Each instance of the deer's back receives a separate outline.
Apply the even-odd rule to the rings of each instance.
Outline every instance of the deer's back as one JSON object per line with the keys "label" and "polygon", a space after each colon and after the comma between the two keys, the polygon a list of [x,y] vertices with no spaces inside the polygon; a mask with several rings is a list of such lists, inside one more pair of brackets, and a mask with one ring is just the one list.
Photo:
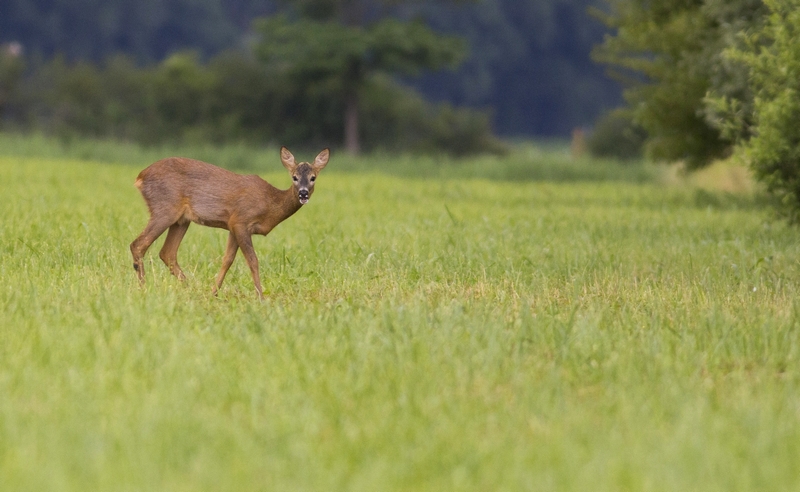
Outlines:
{"label": "deer's back", "polygon": [[186,158],[172,157],[155,162],[140,173],[135,183],[145,200],[152,214],[166,214],[178,220],[182,218],[206,225],[225,227],[231,216],[263,193],[262,187],[267,183],[256,176],[244,176],[201,161]]}

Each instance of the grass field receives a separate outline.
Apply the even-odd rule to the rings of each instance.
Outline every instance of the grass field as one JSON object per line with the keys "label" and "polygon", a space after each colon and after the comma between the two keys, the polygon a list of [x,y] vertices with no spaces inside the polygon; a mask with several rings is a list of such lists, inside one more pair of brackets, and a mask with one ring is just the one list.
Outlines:
{"label": "grass field", "polygon": [[[755,196],[664,184],[651,172],[617,170],[585,180],[528,180],[507,171],[523,168],[512,154],[504,162],[451,164],[453,170],[392,175],[392,167],[413,166],[413,158],[372,162],[370,169],[335,154],[309,204],[265,238],[255,237],[267,300],[259,303],[241,254],[216,299],[210,289],[225,246],[226,232],[193,225],[179,255],[189,279],[182,285],[156,257],[162,239],[147,252],[147,287],[137,284],[127,246],[147,222],[146,209],[132,182],[146,162],[118,164],[35,156],[34,149],[14,149],[0,164],[0,489],[19,491],[371,490],[436,491],[735,491],[800,490],[800,232],[773,218]],[[290,184],[276,157],[258,171],[281,188]]]}

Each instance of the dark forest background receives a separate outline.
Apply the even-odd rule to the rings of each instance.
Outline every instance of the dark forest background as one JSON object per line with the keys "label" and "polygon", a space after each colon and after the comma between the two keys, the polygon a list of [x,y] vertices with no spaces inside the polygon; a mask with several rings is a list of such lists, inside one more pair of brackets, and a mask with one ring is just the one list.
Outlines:
{"label": "dark forest background", "polygon": [[[353,24],[362,27],[386,18],[421,22],[439,35],[462,38],[464,49],[458,61],[438,70],[375,73],[363,90],[361,133],[367,147],[391,146],[387,136],[395,134],[420,147],[495,146],[490,134],[506,137],[567,137],[576,127],[590,127],[600,115],[621,103],[621,90],[589,56],[593,46],[602,41],[606,27],[589,13],[595,0],[487,0],[470,2],[412,1],[359,2],[355,1],[177,0],[1,0],[0,5],[0,44],[20,43],[23,63],[6,62],[0,88],[0,115],[18,126],[39,126],[56,133],[70,131],[146,141],[164,137],[225,139],[272,133],[276,139],[307,142],[343,138],[340,118],[332,116],[345,104],[324,97],[321,87],[304,86],[302,94],[291,94],[291,83],[254,54],[263,40],[254,20],[288,13],[291,19],[351,22],[337,13],[359,12]],[[319,119],[310,129],[289,121],[287,114]],[[297,30],[297,37],[314,36],[313,32]],[[146,119],[136,128],[127,119]],[[226,109],[238,105],[238,114],[226,114]],[[270,119],[287,125],[253,122]],[[275,101],[277,93],[286,96],[279,105]]]}

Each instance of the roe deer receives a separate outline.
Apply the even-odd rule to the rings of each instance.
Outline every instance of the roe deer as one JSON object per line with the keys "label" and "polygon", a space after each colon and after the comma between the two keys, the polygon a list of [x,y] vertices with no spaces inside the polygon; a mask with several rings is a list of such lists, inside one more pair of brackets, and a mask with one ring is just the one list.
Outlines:
{"label": "roe deer", "polygon": [[316,177],[329,161],[329,150],[325,149],[316,156],[313,165],[306,162],[296,163],[293,154],[283,146],[280,152],[281,161],[292,177],[292,187],[286,190],[279,190],[256,175],[240,175],[201,161],[176,157],[160,160],[145,168],[137,177],[135,185],[140,191],[149,209],[150,219],[144,230],[130,245],[135,269],[142,285],[145,277],[143,257],[148,248],[164,231],[169,230],[159,256],[175,276],[182,280],[186,278],[177,261],[177,250],[191,222],[229,230],[229,235],[221,269],[216,277],[213,292],[215,296],[240,248],[249,266],[259,298],[263,298],[257,257],[250,238],[254,234],[266,235],[276,226],[299,210],[313,194]]}

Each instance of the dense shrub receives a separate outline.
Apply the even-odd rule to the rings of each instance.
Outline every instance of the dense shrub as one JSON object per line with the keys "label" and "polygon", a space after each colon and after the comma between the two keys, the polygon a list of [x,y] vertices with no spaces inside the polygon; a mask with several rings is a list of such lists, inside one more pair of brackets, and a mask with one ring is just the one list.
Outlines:
{"label": "dense shrub", "polygon": [[402,149],[423,152],[433,152],[444,151],[456,156],[483,152],[504,153],[506,148],[488,131],[490,118],[488,112],[456,108],[446,103],[431,105],[410,89],[395,84],[388,78],[377,78],[369,87],[362,102],[365,122],[363,136],[370,149]]}
{"label": "dense shrub", "polygon": [[629,160],[641,158],[643,154],[643,147],[647,135],[643,128],[633,122],[630,112],[623,109],[619,109],[607,113],[596,122],[587,143],[589,152],[594,156]]}

